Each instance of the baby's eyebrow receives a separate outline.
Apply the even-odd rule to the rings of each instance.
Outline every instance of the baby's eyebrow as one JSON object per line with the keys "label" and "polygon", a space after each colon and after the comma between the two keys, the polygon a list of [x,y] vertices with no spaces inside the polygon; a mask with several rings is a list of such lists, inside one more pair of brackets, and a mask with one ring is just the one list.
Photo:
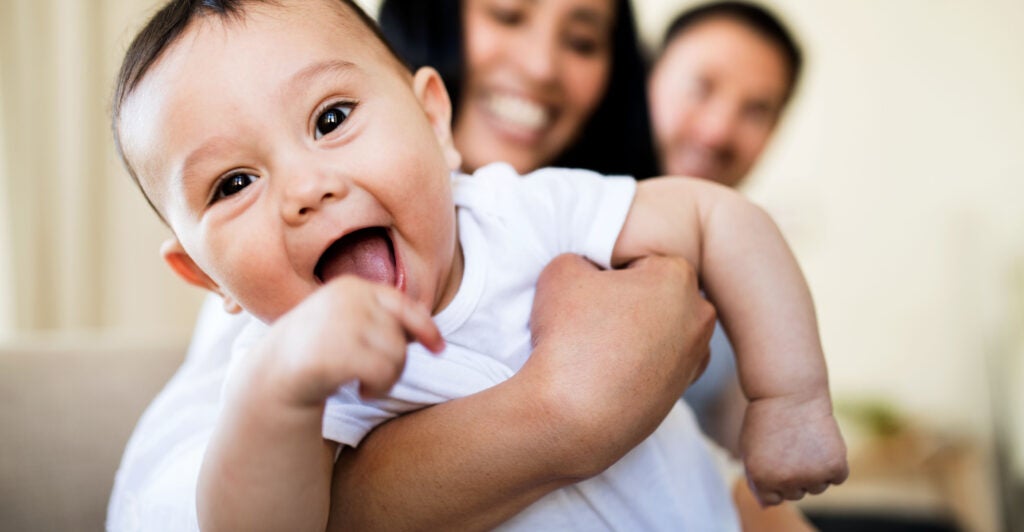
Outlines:
{"label": "baby's eyebrow", "polygon": [[200,176],[194,168],[204,159],[216,155],[226,149],[231,143],[230,139],[223,137],[216,137],[206,142],[191,152],[185,157],[176,181],[180,187],[187,191],[191,188],[189,182]]}
{"label": "baby's eyebrow", "polygon": [[333,75],[346,74],[359,70],[357,65],[348,61],[335,59],[316,62],[308,65],[302,68],[290,76],[290,77],[282,87],[284,95],[290,92],[302,90],[304,87],[315,79],[327,75]]}

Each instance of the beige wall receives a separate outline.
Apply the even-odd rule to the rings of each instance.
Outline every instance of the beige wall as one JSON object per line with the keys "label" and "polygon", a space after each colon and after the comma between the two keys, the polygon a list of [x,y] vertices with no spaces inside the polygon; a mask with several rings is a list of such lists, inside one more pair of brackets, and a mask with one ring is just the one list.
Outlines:
{"label": "beige wall", "polygon": [[[0,149],[0,286],[5,293],[14,284],[11,269],[11,249],[9,222],[4,213],[10,212],[9,202],[10,196],[3,187],[7,177],[7,161],[6,150]],[[0,297],[0,340],[10,335],[14,325],[14,302],[12,297]],[[0,67],[0,102],[4,101],[3,84],[3,69]],[[0,127],[0,148],[6,144],[4,137],[4,128]],[[4,106],[0,105],[0,124],[4,124]]]}
{"label": "beige wall", "polygon": [[[1012,0],[965,1],[903,0],[892,2],[781,0],[772,3],[797,28],[809,57],[804,84],[783,127],[747,190],[775,214],[798,252],[816,297],[837,398],[884,396],[937,425],[983,434],[991,428],[990,394],[1017,387],[996,387],[1002,381],[1022,382],[1024,291],[1024,120],[1023,3]],[[128,38],[156,2],[151,0],[4,0],[0,2],[0,142],[0,221],[0,256],[7,261],[14,281],[0,287],[11,313],[0,304],[0,330],[99,329],[115,336],[186,338],[201,294],[174,279],[156,256],[159,243],[167,234],[116,162],[105,121],[110,84]],[[637,7],[647,36],[652,42],[681,2],[646,0]],[[1002,419],[1018,419],[1017,432],[1024,428],[1024,412],[1009,407]],[[0,259],[0,283],[6,266]]]}
{"label": "beige wall", "polygon": [[8,221],[14,283],[1,290],[17,309],[7,327],[17,333],[53,330],[106,330],[114,334],[146,337],[187,336],[199,294],[174,282],[157,257],[158,244],[167,234],[139,196],[114,155],[107,116],[112,81],[131,29],[141,23],[155,1],[111,0],[84,2],[65,0],[4,0],[0,5],[0,62],[3,73],[2,123],[6,174],[0,174],[0,186],[7,197],[3,218]]}

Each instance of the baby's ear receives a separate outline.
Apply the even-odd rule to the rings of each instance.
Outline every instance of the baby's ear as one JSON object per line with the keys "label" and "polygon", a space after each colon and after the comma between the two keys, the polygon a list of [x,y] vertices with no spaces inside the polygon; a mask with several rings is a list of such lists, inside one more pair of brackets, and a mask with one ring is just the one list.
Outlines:
{"label": "baby's ear", "polygon": [[222,297],[226,311],[233,314],[241,311],[240,305],[224,293],[214,281],[201,270],[184,249],[176,238],[172,237],[162,243],[160,252],[164,260],[175,273],[179,277],[188,283],[215,293]]}
{"label": "baby's ear", "polygon": [[450,169],[455,170],[460,169],[462,162],[461,155],[454,146],[451,128],[452,107],[449,95],[438,72],[430,67],[422,67],[414,74],[413,85],[414,92],[426,114],[428,119],[443,150]]}

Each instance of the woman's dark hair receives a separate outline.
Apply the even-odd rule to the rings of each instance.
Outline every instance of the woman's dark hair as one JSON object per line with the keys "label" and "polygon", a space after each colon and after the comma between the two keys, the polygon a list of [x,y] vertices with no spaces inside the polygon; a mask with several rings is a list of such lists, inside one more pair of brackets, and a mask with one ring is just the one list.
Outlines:
{"label": "woman's dark hair", "polygon": [[[584,168],[607,174],[628,174],[640,179],[656,175],[657,167],[651,137],[647,101],[645,65],[636,32],[633,13],[628,0],[615,0],[616,16],[612,34],[611,66],[607,89],[592,115],[583,125],[575,141],[550,164],[556,166]],[[378,19],[383,33],[399,56],[413,69],[431,65],[440,73],[449,91],[455,113],[459,109],[465,62],[462,0],[384,0]]]}
{"label": "woman's dark hair", "polygon": [[789,67],[789,74],[784,102],[789,100],[796,88],[802,67],[803,60],[800,48],[790,32],[777,16],[764,7],[752,3],[740,1],[724,1],[703,4],[685,11],[675,18],[666,31],[662,44],[662,52],[674,40],[699,23],[714,18],[723,18],[738,22],[764,37],[778,47]]}

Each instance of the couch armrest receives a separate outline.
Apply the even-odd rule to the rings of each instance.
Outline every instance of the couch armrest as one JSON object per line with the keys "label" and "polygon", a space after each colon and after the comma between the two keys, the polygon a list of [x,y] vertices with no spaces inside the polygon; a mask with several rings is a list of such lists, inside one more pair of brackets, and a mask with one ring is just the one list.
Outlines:
{"label": "couch armrest", "polygon": [[116,345],[97,339],[80,340],[36,340],[24,345],[0,346],[0,438],[0,510],[6,530],[103,530],[107,503],[122,452],[136,422],[145,408],[184,359],[185,344],[164,346]]}

